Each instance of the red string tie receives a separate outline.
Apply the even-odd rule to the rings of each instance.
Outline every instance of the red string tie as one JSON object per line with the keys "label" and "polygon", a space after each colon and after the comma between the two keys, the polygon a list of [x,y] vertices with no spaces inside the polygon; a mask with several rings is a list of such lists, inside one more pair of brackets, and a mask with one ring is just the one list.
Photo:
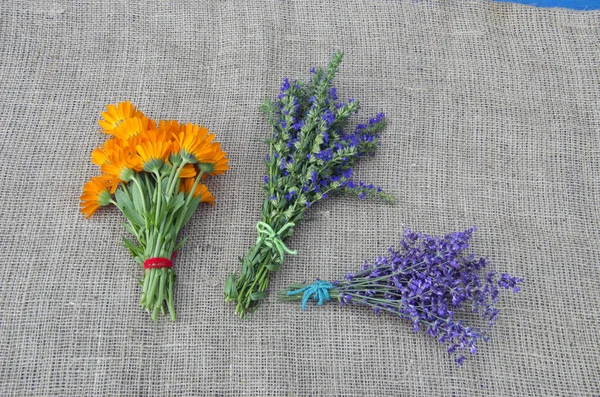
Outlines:
{"label": "red string tie", "polygon": [[172,268],[173,264],[172,260],[176,257],[176,250],[172,255],[171,259],[166,258],[162,257],[154,257],[146,259],[143,264],[143,269],[151,269]]}

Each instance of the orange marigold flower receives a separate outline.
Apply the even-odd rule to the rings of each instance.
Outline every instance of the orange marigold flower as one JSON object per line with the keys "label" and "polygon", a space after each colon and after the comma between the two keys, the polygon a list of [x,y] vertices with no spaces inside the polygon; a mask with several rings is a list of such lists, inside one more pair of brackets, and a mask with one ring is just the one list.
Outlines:
{"label": "orange marigold flower", "polygon": [[155,125],[153,121],[148,119],[144,117],[132,117],[122,122],[113,130],[109,133],[122,140],[127,140],[132,137],[138,136],[144,132],[155,129]]}
{"label": "orange marigold flower", "polygon": [[[206,202],[212,205],[214,205],[215,198],[213,194],[209,191],[206,185],[199,183],[196,187],[194,193],[194,197],[200,196],[200,202]],[[186,178],[181,180],[180,186],[180,190],[187,194],[191,191],[195,182],[195,178]]]}
{"label": "orange marigold flower", "polygon": [[138,115],[143,116],[143,113],[137,110],[128,100],[124,102],[121,102],[116,105],[111,104],[107,105],[107,111],[101,113],[102,119],[97,123],[102,127],[104,132],[110,133],[124,121]]}
{"label": "orange marigold flower", "polygon": [[186,164],[182,169],[180,174],[179,177],[182,178],[194,178],[197,174],[197,172],[195,166],[191,164]]}
{"label": "orange marigold flower", "polygon": [[183,158],[194,163],[199,162],[209,162],[212,157],[213,150],[210,144],[215,136],[209,133],[208,129],[205,127],[187,123],[176,136],[176,149],[180,150]]}
{"label": "orange marigold flower", "polygon": [[169,136],[166,131],[160,130],[150,130],[140,135],[141,143],[136,146],[136,150],[143,164],[144,170],[151,172],[157,172],[168,159],[172,143]]}
{"label": "orange marigold flower", "polygon": [[126,147],[130,148],[135,151],[138,145],[139,145],[144,142],[146,138],[144,133],[143,135],[138,135],[127,138],[129,139],[123,140],[121,141],[122,147]]}
{"label": "orange marigold flower", "polygon": [[113,176],[104,174],[101,174],[100,178],[102,178],[106,181],[107,185],[109,188],[110,194],[113,195],[116,191],[118,187],[120,182],[119,179]]}
{"label": "orange marigold flower", "polygon": [[228,163],[229,159],[225,158],[226,154],[221,148],[219,142],[215,142],[211,144],[213,151],[213,160],[212,162],[214,166],[213,171],[207,175],[213,176],[225,173],[229,168]]}
{"label": "orange marigold flower", "polygon": [[102,147],[97,148],[92,151],[91,155],[91,159],[92,163],[101,166],[108,160],[108,156],[114,151],[119,150],[123,147],[123,143],[120,139],[112,138],[106,141]]}
{"label": "orange marigold flower", "polygon": [[143,170],[143,165],[141,159],[134,149],[126,146],[118,148],[107,155],[107,159],[101,166],[102,172],[109,176],[113,177],[119,181],[127,182],[131,180],[135,172],[139,172]]}
{"label": "orange marigold flower", "polygon": [[185,126],[180,124],[179,123],[178,121],[174,120],[160,120],[158,125],[158,129],[166,131],[167,133],[175,135],[185,128]]}
{"label": "orange marigold flower", "polygon": [[87,218],[91,217],[98,208],[110,204],[111,198],[111,191],[114,187],[112,184],[110,179],[102,176],[97,176],[90,179],[84,186],[82,195],[80,196],[81,204],[80,202],[81,211]]}
{"label": "orange marigold flower", "polygon": [[[174,158],[169,157],[170,161],[174,163],[179,161],[175,158],[180,157],[180,149],[179,144],[177,140],[177,135],[183,130],[185,130],[185,125],[181,125],[178,121],[174,120],[160,120],[158,124],[158,130],[164,133],[171,143],[169,156],[173,155],[177,156]],[[189,168],[185,167],[188,168],[187,172],[189,172]]]}

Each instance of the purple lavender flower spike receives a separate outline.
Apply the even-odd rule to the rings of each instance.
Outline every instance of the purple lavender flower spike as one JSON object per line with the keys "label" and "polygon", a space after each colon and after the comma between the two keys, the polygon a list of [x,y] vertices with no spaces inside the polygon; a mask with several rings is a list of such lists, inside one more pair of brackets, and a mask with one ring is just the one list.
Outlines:
{"label": "purple lavender flower spike", "polygon": [[[518,292],[523,279],[504,273],[499,276],[494,272],[481,273],[487,264],[487,259],[465,254],[475,227],[460,232],[456,232],[441,236],[432,236],[407,229],[397,247],[390,247],[385,256],[379,256],[372,262],[365,262],[359,272],[347,274],[343,280],[333,282],[334,287],[330,292],[332,299],[337,299],[342,307],[351,303],[369,306],[378,315],[385,312],[392,313],[411,322],[415,332],[422,330],[446,346],[448,353],[459,367],[464,364],[466,353],[475,354],[478,350],[477,342],[489,340],[485,330],[469,326],[458,319],[462,313],[470,311],[481,316],[491,327],[495,322],[499,312],[495,307],[501,289]],[[282,300],[291,301],[295,298],[284,298],[280,292]]]}

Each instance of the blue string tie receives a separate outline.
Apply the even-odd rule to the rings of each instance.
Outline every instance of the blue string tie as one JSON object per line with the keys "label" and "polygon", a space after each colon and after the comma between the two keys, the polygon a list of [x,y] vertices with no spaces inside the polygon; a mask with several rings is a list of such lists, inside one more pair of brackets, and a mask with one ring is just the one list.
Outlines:
{"label": "blue string tie", "polygon": [[295,295],[303,293],[302,304],[302,310],[305,310],[307,303],[311,296],[312,296],[319,306],[322,306],[326,301],[330,301],[331,299],[329,292],[330,289],[334,288],[333,284],[327,281],[318,280],[314,282],[314,283],[293,291],[288,291],[287,294],[289,296]]}

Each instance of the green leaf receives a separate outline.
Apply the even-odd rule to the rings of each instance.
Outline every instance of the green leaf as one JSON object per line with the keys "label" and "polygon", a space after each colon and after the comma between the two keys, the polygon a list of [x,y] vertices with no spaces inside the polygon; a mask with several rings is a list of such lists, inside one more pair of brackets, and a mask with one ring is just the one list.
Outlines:
{"label": "green leaf", "polygon": [[249,263],[253,265],[258,265],[262,260],[262,259],[261,255],[255,255]]}
{"label": "green leaf", "polygon": [[288,206],[288,201],[284,199],[281,199],[277,204],[277,208],[279,209],[283,209],[287,204]]}
{"label": "green leaf", "polygon": [[270,262],[267,266],[266,265],[267,269],[273,272],[277,272],[280,267],[280,264],[276,262]]}
{"label": "green leaf", "polygon": [[172,212],[176,212],[178,210],[184,205],[185,201],[185,197],[183,192],[179,192],[170,202],[170,209]]}
{"label": "green leaf", "polygon": [[138,233],[136,229],[131,225],[133,224],[127,223],[123,223],[123,227],[132,235],[136,236],[136,238],[138,237]]}
{"label": "green leaf", "polygon": [[138,246],[133,242],[127,238],[123,238],[123,244],[131,253],[135,258],[140,257],[143,253],[139,246]]}
{"label": "green leaf", "polygon": [[[132,201],[127,193],[120,189],[115,192],[115,197],[118,205],[121,210],[127,219],[134,225],[140,227],[144,225],[143,221],[135,207],[135,205]],[[131,233],[137,236],[137,233]],[[132,190],[137,191],[137,189],[135,188]]]}
{"label": "green leaf", "polygon": [[267,295],[267,293],[263,291],[259,291],[255,292],[250,295],[250,299],[253,301],[257,301],[265,299]]}
{"label": "green leaf", "polygon": [[246,276],[248,278],[253,278],[254,276],[254,269],[252,265],[252,263],[247,260],[243,260],[242,265],[242,275]]}
{"label": "green leaf", "polygon": [[174,252],[179,250],[187,241],[188,240],[187,237],[184,237],[174,248],[173,250]]}
{"label": "green leaf", "polygon": [[[137,186],[136,186],[131,189],[133,202],[133,207],[137,213],[142,218],[144,218],[146,214],[144,210],[144,202],[142,194]],[[142,186],[144,186],[143,182],[140,182]],[[146,196],[145,193],[144,196]]]}
{"label": "green leaf", "polygon": [[225,295],[227,299],[232,300],[237,300],[239,294],[236,285],[237,273],[233,273],[228,276],[228,277],[226,281],[225,288]]}
{"label": "green leaf", "polygon": [[194,213],[200,201],[200,197],[197,197],[192,199],[187,208],[183,207],[185,208],[180,218],[182,222],[180,224],[182,228],[189,220]]}
{"label": "green leaf", "polygon": [[290,207],[283,213],[286,219],[288,219],[288,220],[292,218],[294,213],[294,208],[292,207]]}
{"label": "green leaf", "polygon": [[259,107],[260,110],[266,113],[270,113],[274,110],[274,106],[273,102],[272,102],[267,99],[266,99],[263,104]]}

